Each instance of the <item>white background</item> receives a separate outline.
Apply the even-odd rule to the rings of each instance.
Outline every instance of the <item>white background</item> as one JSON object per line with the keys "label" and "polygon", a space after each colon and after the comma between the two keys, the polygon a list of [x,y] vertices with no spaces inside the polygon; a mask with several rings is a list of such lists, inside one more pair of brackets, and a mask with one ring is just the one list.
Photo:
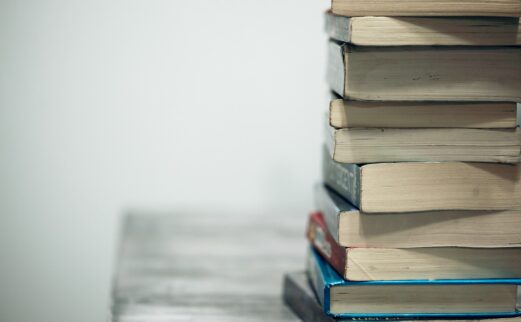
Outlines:
{"label": "white background", "polygon": [[247,212],[253,209],[288,209],[305,217],[312,204],[311,198],[312,184],[318,177],[321,138],[327,92],[324,81],[326,38],[323,32],[322,13],[329,4],[326,0],[234,0],[150,1],[0,0],[0,321],[102,321],[107,319],[111,276],[120,216],[127,209],[209,208]]}

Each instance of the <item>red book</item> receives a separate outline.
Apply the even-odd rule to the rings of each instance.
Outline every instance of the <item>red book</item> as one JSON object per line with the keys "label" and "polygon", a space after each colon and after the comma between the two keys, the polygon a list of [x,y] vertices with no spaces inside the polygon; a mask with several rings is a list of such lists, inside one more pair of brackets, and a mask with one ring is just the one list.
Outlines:
{"label": "red book", "polygon": [[493,248],[436,247],[426,248],[408,248],[404,249],[390,248],[361,248],[351,247],[345,248],[337,243],[328,230],[322,213],[317,212],[310,215],[307,231],[307,236],[313,246],[329,265],[345,279],[353,281],[388,280],[418,280],[441,279],[481,279],[504,278],[521,278],[521,247]]}
{"label": "red book", "polygon": [[332,267],[342,276],[346,276],[346,248],[339,245],[332,236],[328,230],[322,214],[321,212],[315,212],[310,215],[307,230],[307,237],[313,246]]}

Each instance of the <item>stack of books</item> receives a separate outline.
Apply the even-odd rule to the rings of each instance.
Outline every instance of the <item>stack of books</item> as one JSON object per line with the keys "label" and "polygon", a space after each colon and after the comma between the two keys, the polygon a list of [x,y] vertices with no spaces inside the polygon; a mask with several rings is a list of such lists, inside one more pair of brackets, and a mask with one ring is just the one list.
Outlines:
{"label": "stack of books", "polygon": [[326,143],[323,150],[323,182],[315,187],[316,212],[309,217],[307,236],[311,245],[308,256],[306,273],[287,273],[284,285],[284,299],[304,321],[330,321],[337,319],[436,320],[517,319],[518,286],[521,282],[521,168],[520,164],[521,134],[518,125],[516,102],[521,102],[521,0],[333,0],[331,11],[326,14],[326,28],[329,38],[328,81],[333,93],[329,111]]}

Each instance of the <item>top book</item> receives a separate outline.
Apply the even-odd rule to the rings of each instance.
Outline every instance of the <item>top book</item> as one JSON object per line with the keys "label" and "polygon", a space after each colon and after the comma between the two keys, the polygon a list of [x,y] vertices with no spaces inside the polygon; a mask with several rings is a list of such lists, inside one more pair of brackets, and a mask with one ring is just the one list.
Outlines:
{"label": "top book", "polygon": [[452,45],[461,46],[516,46],[521,45],[521,26],[519,17],[393,17],[377,16],[349,17],[332,14],[329,10],[326,14],[326,30],[330,38],[343,42],[361,46],[410,46],[433,45],[448,46]]}
{"label": "top book", "polygon": [[332,12],[335,14],[354,17],[359,16],[492,16],[515,17],[521,16],[521,0],[446,0],[442,1],[436,0],[332,0]]}

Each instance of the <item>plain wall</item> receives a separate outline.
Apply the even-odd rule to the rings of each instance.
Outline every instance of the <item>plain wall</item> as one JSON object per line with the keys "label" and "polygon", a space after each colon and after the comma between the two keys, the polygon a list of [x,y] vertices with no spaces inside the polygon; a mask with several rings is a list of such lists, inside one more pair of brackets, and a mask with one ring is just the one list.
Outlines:
{"label": "plain wall", "polygon": [[108,317],[110,285],[120,215],[127,209],[153,209],[200,208],[243,212],[245,216],[259,209],[289,209],[288,213],[303,220],[312,206],[312,186],[318,177],[320,152],[327,91],[324,79],[326,44],[322,15],[329,1],[278,0],[121,1],[35,0],[0,0],[0,321],[103,321]]}

